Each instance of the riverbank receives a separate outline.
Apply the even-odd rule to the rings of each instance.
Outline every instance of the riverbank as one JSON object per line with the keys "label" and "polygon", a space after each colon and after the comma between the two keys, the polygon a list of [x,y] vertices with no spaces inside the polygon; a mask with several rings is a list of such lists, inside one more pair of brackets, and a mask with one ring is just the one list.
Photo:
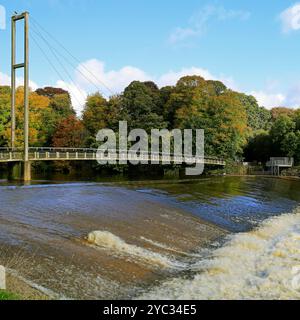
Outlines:
{"label": "riverbank", "polygon": [[49,300],[52,298],[48,295],[44,293],[46,292],[42,292],[42,288],[34,284],[22,277],[17,275],[17,272],[12,271],[8,271],[7,274],[7,291],[13,294],[12,295],[9,299],[26,300]]}
{"label": "riverbank", "polygon": [[0,290],[0,301],[7,300],[19,300],[19,297],[16,295],[6,291],[2,290]]}
{"label": "riverbank", "polygon": [[234,177],[251,177],[255,178],[260,177],[267,178],[278,179],[296,181],[300,181],[300,177],[296,176],[285,176],[279,175],[281,176],[265,175],[263,174],[259,175],[255,174],[251,175],[243,174],[244,175],[234,174],[228,174],[225,176]]}
{"label": "riverbank", "polygon": [[18,275],[16,271],[11,270],[7,270],[6,275],[6,286],[7,286],[6,290],[0,290],[0,301],[3,300],[49,300],[54,298],[52,295],[52,297],[42,288],[28,280]]}

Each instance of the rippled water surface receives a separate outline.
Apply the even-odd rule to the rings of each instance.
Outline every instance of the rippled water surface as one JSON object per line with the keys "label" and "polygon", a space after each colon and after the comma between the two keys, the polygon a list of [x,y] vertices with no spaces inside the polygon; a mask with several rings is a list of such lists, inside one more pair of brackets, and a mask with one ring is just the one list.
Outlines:
{"label": "rippled water surface", "polygon": [[[258,275],[272,276],[272,270],[268,270],[267,265],[293,265],[299,257],[297,250],[292,249],[294,239],[297,243],[297,213],[292,213],[298,206],[300,198],[300,182],[270,178],[214,177],[193,181],[160,181],[109,183],[62,183],[38,182],[25,186],[8,184],[4,181],[0,182],[0,263],[9,264],[23,276],[65,297],[72,298],[124,298],[155,297],[186,298],[230,297],[230,288],[226,288],[226,283],[242,280],[242,275],[233,275],[228,272],[239,264],[239,258],[246,263],[244,271],[251,276],[252,270],[256,276],[251,281],[263,281]],[[278,252],[280,245],[282,257],[289,254],[286,250],[296,250],[291,261],[271,259],[268,254],[280,256]],[[222,270],[218,275],[218,283],[226,282],[223,287],[213,287],[214,270]],[[238,244],[243,244],[238,257],[234,257]],[[262,271],[257,266],[261,262],[254,259],[257,255],[261,256]],[[222,260],[226,254],[232,265]],[[280,292],[284,298],[292,295]],[[249,289],[249,297],[256,294]],[[199,279],[204,273],[208,277]],[[289,238],[292,231],[294,237]],[[272,285],[268,283],[271,291]]]}

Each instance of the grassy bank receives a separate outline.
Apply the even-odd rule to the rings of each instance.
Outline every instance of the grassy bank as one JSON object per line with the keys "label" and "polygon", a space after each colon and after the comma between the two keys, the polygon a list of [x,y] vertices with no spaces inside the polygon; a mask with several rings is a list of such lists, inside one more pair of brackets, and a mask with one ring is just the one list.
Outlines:
{"label": "grassy bank", "polygon": [[6,291],[2,290],[0,290],[0,300],[19,300],[20,298],[20,297],[16,295]]}

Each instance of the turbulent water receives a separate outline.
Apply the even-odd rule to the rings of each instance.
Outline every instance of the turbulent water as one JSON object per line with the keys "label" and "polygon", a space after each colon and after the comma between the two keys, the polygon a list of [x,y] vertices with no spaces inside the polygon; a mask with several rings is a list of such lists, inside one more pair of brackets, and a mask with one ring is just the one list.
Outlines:
{"label": "turbulent water", "polygon": [[189,267],[196,274],[191,278],[178,277],[165,282],[153,290],[139,297],[141,299],[261,299],[300,299],[300,208],[293,213],[270,219],[254,231],[231,236],[226,245],[211,252],[211,257],[200,260]]}
{"label": "turbulent water", "polygon": [[263,178],[234,178],[203,179],[199,181],[165,181],[113,184],[85,183],[65,184],[39,184],[28,186],[9,186],[4,183],[0,187],[0,264],[4,264],[29,281],[54,293],[56,297],[99,299],[255,299],[300,299],[300,182]]}
{"label": "turbulent water", "polygon": [[148,264],[152,264],[159,267],[167,268],[171,268],[176,266],[176,262],[171,260],[165,256],[137,246],[127,243],[122,239],[115,235],[107,231],[92,231],[88,236],[88,242],[96,247],[110,249],[113,254],[126,256],[132,259],[143,262]]}

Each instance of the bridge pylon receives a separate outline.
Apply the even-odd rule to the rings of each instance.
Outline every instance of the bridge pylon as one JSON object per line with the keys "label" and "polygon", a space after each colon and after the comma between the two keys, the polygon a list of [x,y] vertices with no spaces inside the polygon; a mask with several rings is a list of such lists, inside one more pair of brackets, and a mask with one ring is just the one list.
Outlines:
{"label": "bridge pylon", "polygon": [[[22,68],[24,69],[24,156],[23,163],[24,161],[22,179],[28,182],[31,178],[31,166],[29,160],[29,15],[28,11],[23,13],[12,16],[11,21],[11,149],[15,148],[15,133],[16,119],[15,113],[16,105],[15,107],[16,95],[16,70]],[[24,20],[24,58],[23,62],[19,63],[16,62],[16,23],[21,20]]]}

